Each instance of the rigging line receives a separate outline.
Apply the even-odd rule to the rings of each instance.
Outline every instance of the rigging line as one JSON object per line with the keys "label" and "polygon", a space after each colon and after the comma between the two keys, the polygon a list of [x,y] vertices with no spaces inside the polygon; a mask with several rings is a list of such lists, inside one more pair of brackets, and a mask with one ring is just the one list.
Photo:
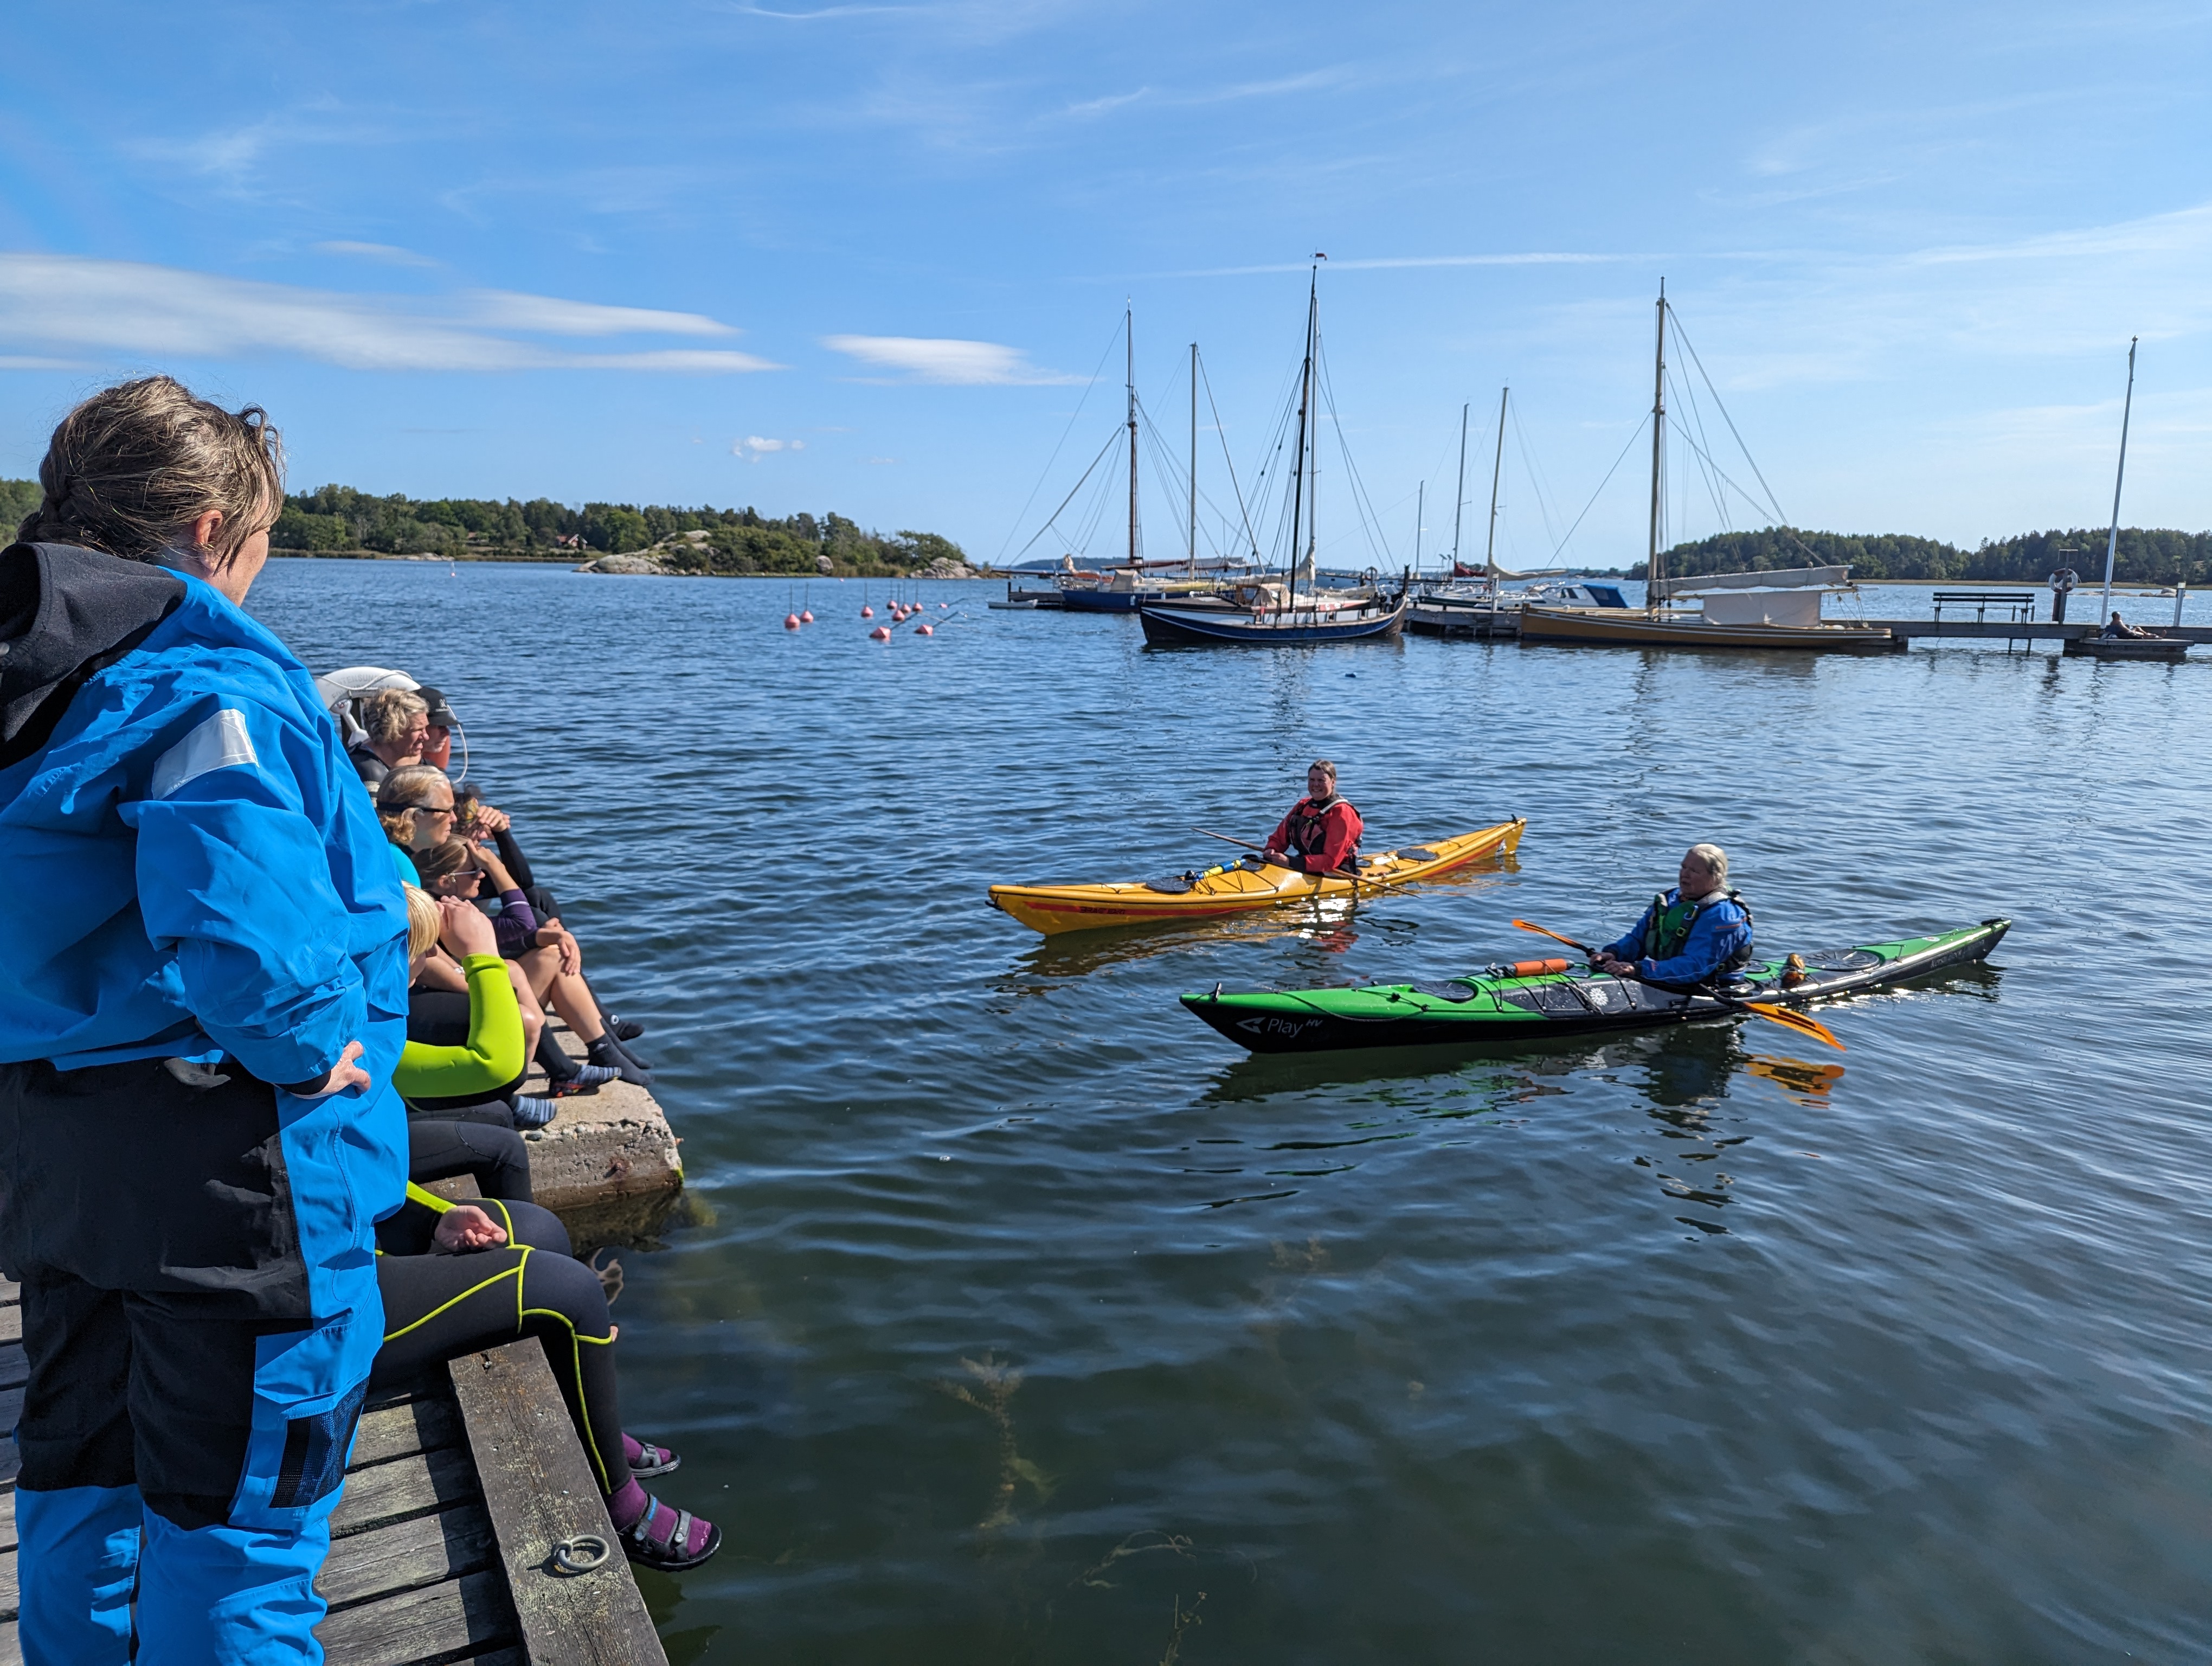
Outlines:
{"label": "rigging line", "polygon": [[[1819,565],[1827,560],[1811,549],[1796,533],[1740,434],[1692,345],[1680,330],[1677,314],[1676,333],[1713,396],[1717,407],[1757,480],[1767,495],[1767,504],[1784,533]],[[1754,502],[1747,491],[1747,500]]]}
{"label": "rigging line", "polygon": [[1224,426],[1221,420],[1201,353],[1198,358],[1199,373],[1207,397],[1209,409],[1213,416],[1215,428],[1236,496],[1246,536],[1256,561],[1257,556],[1256,539],[1253,538],[1249,512],[1237,477]]}
{"label": "rigging line", "polygon": [[1553,556],[1555,562],[1613,476],[1650,421],[1650,414],[1646,413],[1615,460],[1566,534],[1553,549]]}
{"label": "rigging line", "polygon": [[1353,484],[1356,506],[1364,506],[1363,528],[1367,531],[1370,553],[1378,555],[1382,562],[1395,562],[1379,516],[1375,512],[1370,496],[1352,458],[1340,424],[1325,350],[1317,344],[1317,361],[1322,377],[1323,392],[1328,402],[1330,423],[1336,435],[1348,477]]}
{"label": "rigging line", "polygon": [[[1141,430],[1158,481],[1173,496],[1179,496],[1189,489],[1189,471],[1168,441],[1168,438],[1151,419],[1140,397],[1138,404]],[[1200,485],[1196,495],[1211,509],[1219,513],[1221,508],[1214,496]]]}
{"label": "rigging line", "polygon": [[[1710,467],[1714,474],[1744,497],[1747,504],[1756,510],[1760,507],[1748,491],[1726,474],[1717,463],[1699,449],[1696,443],[1685,434],[1684,441],[1699,459],[1702,465]],[[1826,559],[1807,549],[1806,553],[1813,556],[1816,564],[1827,564]],[[1805,545],[1786,527],[1780,528],[1804,550]]]}
{"label": "rigging line", "polygon": [[1045,465],[1002,543],[994,565],[1004,565],[1006,550],[1042,488],[1076,422],[1081,414],[1085,404],[1096,386],[1098,378],[1115,342],[1119,340],[1122,325],[1117,324],[1104,349],[1085,389]]}
{"label": "rigging line", "polygon": [[1530,479],[1547,538],[1553,538],[1553,518],[1547,502],[1547,489],[1527,442],[1521,423],[1518,405],[1509,406],[1509,416],[1524,470]]}
{"label": "rigging line", "polygon": [[[1690,411],[1690,425],[1684,425],[1683,440],[1698,460],[1699,474],[1717,513],[1717,532],[1728,531],[1729,517],[1724,492],[1715,477],[1715,471],[1711,462],[1708,441],[1702,420],[1702,411],[1691,385],[1679,384],[1671,374],[1668,378],[1668,387],[1677,394],[1678,405],[1686,405]],[[1694,424],[1695,435],[1692,438],[1690,426]]]}
{"label": "rigging line", "polygon": [[[1121,437],[1118,424],[1115,432],[1054,511],[1015,555],[1016,561],[1041,538],[1074,498],[1109,452],[1117,448]],[[1005,565],[1003,547],[1000,559],[994,564]]]}

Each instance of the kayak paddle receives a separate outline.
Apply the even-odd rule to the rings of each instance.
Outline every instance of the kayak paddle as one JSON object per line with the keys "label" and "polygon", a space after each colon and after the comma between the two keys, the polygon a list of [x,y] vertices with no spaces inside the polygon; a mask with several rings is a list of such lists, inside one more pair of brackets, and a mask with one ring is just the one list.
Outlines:
{"label": "kayak paddle", "polygon": [[[1316,877],[1334,877],[1349,881],[1354,885],[1356,898],[1359,894],[1358,888],[1363,885],[1371,885],[1378,892],[1386,888],[1377,882],[1364,879],[1356,873],[1340,870],[1324,873],[1316,870],[1303,869],[1299,871],[1316,873]],[[1267,852],[1265,846],[1201,829],[1193,828],[1191,831],[1211,837],[1266,855]]]}
{"label": "kayak paddle", "polygon": [[[1822,1042],[1839,1050],[1848,1050],[1826,1025],[1802,1012],[1773,1003],[1742,1000],[1715,993],[1705,992],[1730,1009],[1748,1012]],[[1516,918],[1510,921],[1513,927],[1552,939],[1577,950],[1594,962],[1597,952],[1585,945],[1533,923]],[[1630,974],[1636,982],[1650,982]]]}

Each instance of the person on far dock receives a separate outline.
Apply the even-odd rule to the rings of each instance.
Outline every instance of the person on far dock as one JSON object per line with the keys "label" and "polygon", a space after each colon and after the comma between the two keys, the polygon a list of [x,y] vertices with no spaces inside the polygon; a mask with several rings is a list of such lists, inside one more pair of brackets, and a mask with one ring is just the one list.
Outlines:
{"label": "person on far dock", "polygon": [[1274,865],[1318,874],[1356,873],[1358,841],[1364,825],[1356,808],[1336,792],[1337,769],[1333,761],[1316,760],[1307,771],[1307,793],[1291,810],[1267,840],[1263,860]]}
{"label": "person on far dock", "polygon": [[1747,963],[1753,955],[1753,925],[1751,909],[1728,885],[1728,854],[1718,846],[1704,842],[1690,848],[1679,866],[1677,887],[1655,899],[1632,929],[1596,952],[1591,963],[1597,970],[1656,983],[1684,987],[1698,985]]}
{"label": "person on far dock", "polygon": [[2147,639],[2155,635],[2153,631],[2127,624],[2118,611],[2115,611],[2100,635],[2105,638]]}

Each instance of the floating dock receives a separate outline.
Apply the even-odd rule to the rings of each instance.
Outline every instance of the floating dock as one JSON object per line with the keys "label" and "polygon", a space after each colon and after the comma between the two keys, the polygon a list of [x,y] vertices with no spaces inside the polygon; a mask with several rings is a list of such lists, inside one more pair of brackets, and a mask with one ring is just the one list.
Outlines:
{"label": "floating dock", "polygon": [[[665,1655],[594,1485],[580,1444],[538,1342],[526,1340],[460,1358],[404,1387],[374,1395],[364,1409],[332,1527],[332,1547],[318,1584],[331,1611],[317,1629],[332,1666],[666,1666]],[[659,1107],[643,1089],[619,1083],[564,1100],[552,1126],[528,1135],[537,1199],[562,1217],[580,1250],[646,1237],[664,1220],[681,1192],[679,1145]],[[15,1498],[18,1458],[13,1442],[0,1443],[0,1666],[20,1666]],[[21,1411],[27,1373],[19,1286],[0,1281],[0,1426],[13,1427]],[[435,1188],[451,1196],[476,1195],[466,1178]],[[583,1572],[565,1566],[591,1561],[594,1538],[608,1554]],[[582,1045],[562,1030],[563,1046],[580,1057]]]}

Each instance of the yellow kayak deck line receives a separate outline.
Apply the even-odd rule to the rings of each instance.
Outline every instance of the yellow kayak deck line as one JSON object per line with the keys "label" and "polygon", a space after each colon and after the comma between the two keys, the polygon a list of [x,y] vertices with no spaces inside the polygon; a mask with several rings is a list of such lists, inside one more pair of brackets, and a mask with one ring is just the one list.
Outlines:
{"label": "yellow kayak deck line", "polygon": [[1189,877],[1187,890],[1162,890],[1164,882],[1180,887],[1185,880],[1061,885],[997,885],[989,888],[989,903],[1027,927],[1046,934],[1146,922],[1196,920],[1290,904],[1370,896],[1455,871],[1483,859],[1516,849],[1526,822],[1517,817],[1508,822],[1455,836],[1361,859],[1359,881],[1319,876],[1269,864],[1225,866]]}

